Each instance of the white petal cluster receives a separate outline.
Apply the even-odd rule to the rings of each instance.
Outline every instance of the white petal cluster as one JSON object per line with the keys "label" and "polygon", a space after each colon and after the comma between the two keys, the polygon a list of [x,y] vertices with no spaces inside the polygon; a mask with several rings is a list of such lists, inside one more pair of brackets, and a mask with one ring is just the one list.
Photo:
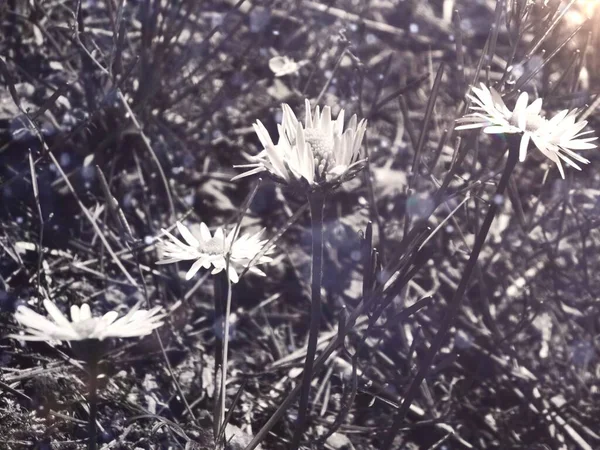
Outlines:
{"label": "white petal cluster", "polygon": [[301,67],[307,64],[307,61],[303,61],[297,62],[290,58],[286,56],[275,56],[270,59],[268,64],[271,71],[274,73],[275,77],[280,77],[296,73]]}
{"label": "white petal cluster", "polygon": [[366,129],[367,123],[364,119],[358,122],[356,115],[352,116],[347,126],[344,127],[344,110],[340,111],[336,120],[332,119],[330,106],[325,106],[322,111],[317,105],[313,115],[309,101],[305,99],[306,117],[304,125],[298,120],[289,105],[282,104],[283,116],[282,123],[278,125],[278,141],[275,145],[267,130],[259,119],[253,126],[265,150],[255,157],[253,163],[239,166],[251,169],[235,177],[237,179],[261,172],[267,171],[281,182],[290,183],[299,181],[311,188],[318,185],[341,182],[355,174],[361,168],[364,161],[359,159],[361,145]]}
{"label": "white petal cluster", "polygon": [[[226,237],[223,228],[217,228],[213,236],[205,223],[200,223],[200,235],[193,234],[191,230],[181,223],[177,222],[177,228],[185,242],[180,240],[167,230],[162,230],[166,238],[160,239],[158,246],[163,258],[156,264],[165,264],[188,260],[196,260],[186,274],[186,280],[190,279],[202,268],[208,269],[212,267],[212,274],[218,273],[226,268],[227,254],[230,250],[230,261],[228,273],[231,282],[236,283],[240,280],[238,272],[242,271],[252,262],[253,265],[247,269],[262,276],[266,275],[254,265],[271,262],[272,258],[264,255],[256,261],[252,261],[255,256],[261,252],[267,241],[259,239],[264,230],[253,235],[245,234],[233,241],[235,229],[231,230]],[[269,253],[271,249],[264,253]]]}
{"label": "white petal cluster", "polygon": [[161,313],[162,307],[158,306],[149,310],[139,309],[139,303],[125,315],[120,318],[118,312],[112,310],[101,317],[93,317],[89,305],[85,303],[80,306],[74,305],[70,308],[71,321],[66,317],[52,301],[45,299],[43,304],[48,314],[49,318],[43,316],[35,312],[26,306],[20,305],[15,313],[15,318],[23,328],[24,334],[13,334],[8,336],[16,339],[32,341],[78,341],[92,339],[101,341],[107,338],[117,338],[138,337],[147,335],[163,324],[162,320],[165,315]]}
{"label": "white petal cluster", "polygon": [[489,134],[518,133],[522,134],[520,143],[519,156],[520,161],[524,161],[530,141],[548,158],[556,164],[562,177],[564,178],[563,162],[578,170],[582,170],[578,163],[588,164],[589,160],[574,151],[591,149],[596,148],[596,144],[591,142],[598,138],[589,136],[592,131],[582,132],[588,121],[577,121],[577,110],[565,110],[561,111],[551,118],[547,119],[541,115],[542,105],[542,99],[538,98],[528,105],[528,94],[524,92],[520,94],[512,112],[507,106],[498,92],[481,84],[481,88],[471,87],[475,96],[468,96],[472,101],[471,109],[475,111],[456,121],[460,124],[455,130],[461,130],[477,128],[483,128],[484,132]]}

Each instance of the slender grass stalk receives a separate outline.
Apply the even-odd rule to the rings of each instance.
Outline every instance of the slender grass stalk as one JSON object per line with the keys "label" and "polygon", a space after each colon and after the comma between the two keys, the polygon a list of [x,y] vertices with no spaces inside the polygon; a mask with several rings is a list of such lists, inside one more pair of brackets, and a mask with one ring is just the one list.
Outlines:
{"label": "slender grass stalk", "polygon": [[308,195],[308,199],[311,215],[312,247],[311,286],[311,311],[309,336],[303,374],[296,426],[290,449],[297,450],[299,446],[306,425],[309,412],[309,407],[310,390],[313,373],[313,367],[317,346],[321,317],[321,293],[323,258],[323,214],[325,195],[322,191],[316,191]]}
{"label": "slender grass stalk", "polygon": [[97,409],[97,388],[98,366],[98,358],[94,355],[90,355],[90,358],[88,362],[89,384],[88,389],[89,389],[88,394],[89,416],[88,423],[88,450],[97,450],[97,429],[96,425]]}
{"label": "slender grass stalk", "polygon": [[400,407],[394,418],[392,426],[385,437],[381,450],[391,450],[396,435],[403,423],[412,403],[418,392],[422,382],[428,374],[434,359],[444,342],[450,329],[459,313],[465,293],[493,221],[498,211],[511,175],[518,161],[519,145],[519,140],[517,136],[509,136],[509,152],[506,164],[495,193],[484,220],[476,238],[475,243],[454,296],[449,303],[447,311],[443,319],[431,345],[421,364],[417,373],[410,383]]}

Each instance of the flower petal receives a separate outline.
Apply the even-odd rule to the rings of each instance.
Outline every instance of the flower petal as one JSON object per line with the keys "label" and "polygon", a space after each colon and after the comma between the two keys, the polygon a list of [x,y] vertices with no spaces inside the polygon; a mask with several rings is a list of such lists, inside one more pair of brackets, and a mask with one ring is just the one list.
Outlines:
{"label": "flower petal", "polygon": [[526,124],[527,118],[526,110],[528,99],[528,92],[522,92],[518,98],[513,111],[513,116],[516,116],[518,126],[523,132],[526,128]]}
{"label": "flower petal", "polygon": [[341,136],[344,130],[344,123],[345,113],[344,109],[341,109],[335,121],[334,132],[335,135]]}
{"label": "flower petal", "polygon": [[237,283],[239,280],[239,276],[236,271],[234,267],[230,264],[228,268],[228,276],[232,283]]}
{"label": "flower petal", "polygon": [[119,314],[115,311],[111,311],[104,314],[102,318],[105,323],[107,326],[111,324],[118,318]]}
{"label": "flower petal", "polygon": [[321,119],[319,123],[319,128],[328,136],[333,133],[332,132],[333,126],[331,118],[331,110],[330,106],[324,106],[322,114]]}
{"label": "flower petal", "polygon": [[91,312],[91,310],[89,304],[85,303],[83,303],[80,307],[80,316],[79,314],[80,321],[84,321],[89,319],[92,317]]}
{"label": "flower petal", "polygon": [[184,225],[180,222],[178,221],[177,220],[176,225],[180,233],[188,245],[192,246],[193,247],[197,247],[201,244],[200,243],[193,235],[189,229]]}
{"label": "flower petal", "polygon": [[75,323],[80,321],[80,309],[78,305],[72,305],[70,309],[71,320],[74,324]]}
{"label": "flower petal", "polygon": [[47,299],[44,299],[43,304],[48,313],[57,325],[62,326],[71,327],[69,320],[65,316],[58,308],[54,303]]}
{"label": "flower petal", "polygon": [[306,129],[313,128],[313,124],[311,108],[310,101],[307,99],[305,99],[305,109],[306,113],[305,120],[305,127]]}
{"label": "flower petal", "polygon": [[253,127],[261,143],[265,149],[274,146],[274,144],[266,128],[260,120],[257,120]]}
{"label": "flower petal", "polygon": [[523,135],[520,142],[519,157],[519,161],[523,162],[525,160],[529,143],[530,141],[530,134],[526,132]]}
{"label": "flower petal", "polygon": [[193,278],[203,265],[204,261],[201,257],[201,259],[196,260],[192,265],[186,274],[185,279],[189,281],[189,280]]}
{"label": "flower petal", "polygon": [[526,114],[529,115],[539,115],[541,111],[542,107],[542,98],[538,98],[530,104],[526,109]]}

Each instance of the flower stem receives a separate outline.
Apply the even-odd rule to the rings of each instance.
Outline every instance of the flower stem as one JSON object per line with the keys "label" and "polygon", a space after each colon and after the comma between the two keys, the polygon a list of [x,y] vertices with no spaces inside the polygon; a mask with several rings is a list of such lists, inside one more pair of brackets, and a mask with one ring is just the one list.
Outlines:
{"label": "flower stem", "polygon": [[296,426],[290,450],[297,450],[304,431],[309,413],[309,407],[310,390],[313,373],[313,366],[316,353],[321,317],[321,293],[323,258],[323,213],[325,197],[324,193],[318,191],[310,194],[308,199],[311,213],[312,245],[311,288],[311,307],[310,328],[300,396]]}
{"label": "flower stem", "polygon": [[213,427],[215,443],[217,443],[217,448],[220,448],[219,438],[221,433],[222,421],[224,417],[224,388],[221,384],[227,376],[224,373],[224,352],[226,351],[225,340],[228,336],[225,334],[225,326],[227,319],[225,306],[227,302],[229,288],[227,272],[222,271],[214,277],[214,298],[215,320],[216,339],[215,344],[215,371],[214,376],[216,381],[215,385],[214,402],[214,422]]}
{"label": "flower stem", "polygon": [[226,425],[225,421],[226,401],[226,390],[228,366],[228,351],[230,327],[231,304],[232,298],[232,290],[231,281],[228,275],[230,261],[226,260],[226,267],[224,271],[226,282],[226,306],[223,321],[223,338],[222,361],[220,388],[220,405],[219,409],[220,413],[219,422],[219,434],[224,436],[224,432]]}
{"label": "flower stem", "polygon": [[98,365],[98,361],[96,357],[92,356],[88,362],[89,374],[89,384],[88,401],[89,409],[88,432],[88,450],[96,450],[97,446],[97,430],[96,426],[97,408],[97,387]]}
{"label": "flower stem", "polygon": [[420,365],[418,372],[412,380],[407,390],[401,405],[394,418],[392,426],[385,437],[381,449],[386,450],[391,449],[396,435],[403,423],[412,403],[416,396],[422,383],[429,371],[436,355],[442,346],[444,341],[460,310],[464,295],[493,221],[497,213],[510,178],[518,160],[519,147],[518,140],[509,139],[509,152],[505,168],[502,174],[494,196],[476,238],[474,246],[466,265],[459,284],[449,304],[445,315],[429,349]]}

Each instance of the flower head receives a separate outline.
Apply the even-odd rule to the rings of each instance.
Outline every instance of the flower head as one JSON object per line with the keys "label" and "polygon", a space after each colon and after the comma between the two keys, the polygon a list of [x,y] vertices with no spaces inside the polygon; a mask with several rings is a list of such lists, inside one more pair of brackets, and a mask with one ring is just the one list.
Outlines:
{"label": "flower head", "polygon": [[[468,94],[467,96],[471,101],[470,109],[475,112],[466,115],[455,122],[465,125],[456,126],[456,130],[461,130],[485,127],[484,131],[490,127],[502,127],[502,133],[516,133],[520,132],[518,127],[511,125],[511,119],[514,113],[508,109],[499,93],[493,88],[489,89],[481,82],[481,88],[471,87],[474,96]],[[517,105],[523,96],[522,93],[517,102]]]}
{"label": "flower head", "polygon": [[537,99],[528,106],[528,96],[527,92],[522,92],[518,98],[513,111],[508,109],[498,92],[481,84],[481,89],[472,87],[475,96],[468,96],[472,101],[471,110],[475,111],[457,120],[461,125],[456,130],[483,128],[484,132],[489,134],[518,133],[522,134],[519,151],[519,161],[524,161],[531,140],[540,152],[556,164],[563,179],[564,171],[561,160],[575,169],[582,170],[577,162],[588,165],[589,161],[574,151],[596,148],[596,144],[591,142],[598,138],[589,136],[592,131],[582,132],[588,122],[576,120],[577,110],[563,110],[548,120],[541,115],[542,99]]}
{"label": "flower head", "polygon": [[218,273],[225,269],[227,255],[230,251],[230,260],[228,274],[230,279],[234,284],[239,281],[238,271],[242,271],[252,262],[248,270],[261,275],[265,274],[254,265],[271,262],[272,258],[264,255],[253,262],[254,257],[260,253],[267,241],[259,239],[264,230],[253,235],[245,234],[233,241],[235,229],[231,230],[226,237],[222,228],[217,228],[213,236],[205,223],[200,223],[200,233],[196,235],[182,223],[177,222],[177,227],[185,243],[166,230],[162,230],[167,239],[160,239],[159,247],[163,255],[163,259],[156,264],[164,264],[187,260],[196,260],[186,274],[186,280],[190,279],[202,268],[208,269],[212,266],[212,274]]}
{"label": "flower head", "polygon": [[26,334],[12,334],[8,337],[24,340],[35,341],[79,341],[91,339],[101,341],[107,338],[115,338],[138,337],[147,335],[163,324],[162,307],[158,306],[148,310],[139,309],[139,303],[125,315],[120,318],[118,312],[112,310],[101,317],[93,317],[89,305],[85,303],[80,306],[73,305],[70,310],[71,320],[66,317],[52,301],[45,299],[43,304],[50,318],[42,316],[24,305],[19,305],[15,314],[15,318],[24,329]]}
{"label": "flower head", "polygon": [[281,77],[287,75],[296,73],[301,67],[307,64],[307,61],[303,61],[297,62],[290,58],[286,56],[275,56],[270,59],[268,64],[271,71],[274,73],[275,77]]}
{"label": "flower head", "polygon": [[289,105],[283,104],[283,121],[278,126],[278,144],[274,144],[265,126],[258,120],[253,126],[264,148],[254,159],[254,163],[238,166],[252,169],[235,177],[237,179],[261,172],[266,171],[279,181],[288,184],[299,183],[305,188],[311,189],[325,185],[334,186],[354,176],[362,167],[364,160],[359,159],[360,149],[367,125],[366,120],[357,121],[356,115],[352,116],[348,124],[344,128],[344,110],[340,111],[336,120],[332,119],[330,106],[325,106],[322,111],[317,106],[313,115],[309,101],[305,99],[306,115],[304,126],[296,117]]}

